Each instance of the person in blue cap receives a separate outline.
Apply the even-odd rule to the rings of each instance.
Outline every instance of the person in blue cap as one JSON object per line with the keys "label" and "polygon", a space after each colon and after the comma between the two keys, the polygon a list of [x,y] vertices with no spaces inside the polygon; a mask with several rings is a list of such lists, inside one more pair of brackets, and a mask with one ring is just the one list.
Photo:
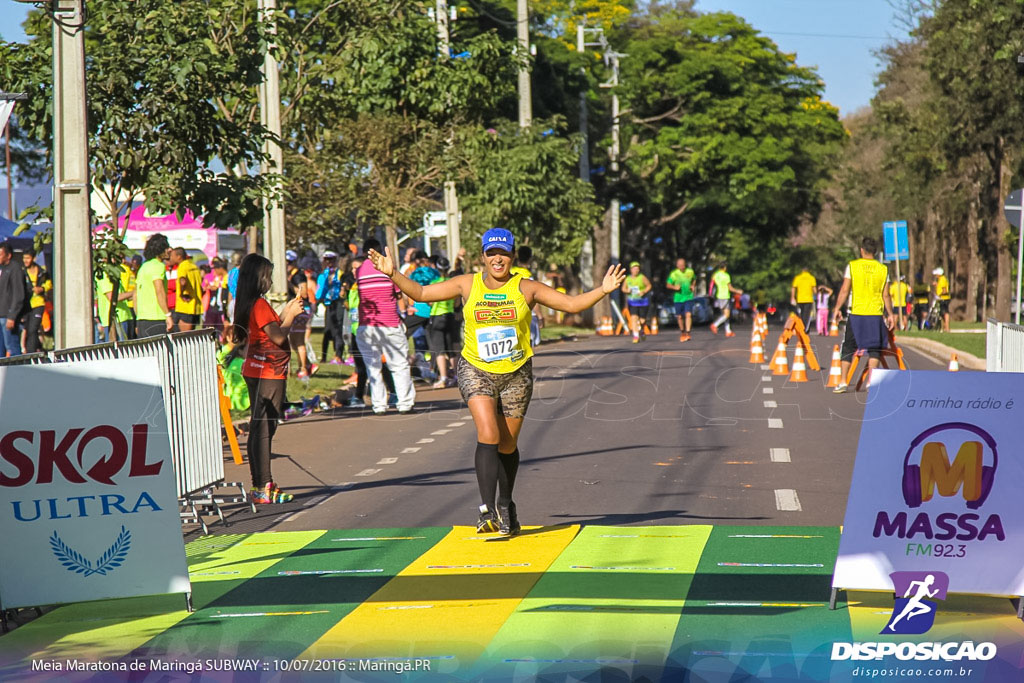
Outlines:
{"label": "person in blue cap", "polygon": [[482,236],[483,273],[463,274],[434,284],[422,285],[400,274],[388,249],[383,254],[371,249],[367,255],[379,271],[390,278],[409,298],[421,302],[445,301],[460,295],[464,301],[464,341],[457,373],[458,385],[473,417],[477,432],[475,467],[482,503],[479,507],[478,533],[497,532],[503,535],[515,535],[521,530],[512,494],[520,459],[518,439],[533,390],[532,349],[530,341],[531,310],[537,303],[565,313],[577,313],[591,307],[622,284],[626,274],[621,265],[610,265],[600,286],[590,291],[572,296],[511,271],[516,261],[514,236],[509,230],[493,227]]}

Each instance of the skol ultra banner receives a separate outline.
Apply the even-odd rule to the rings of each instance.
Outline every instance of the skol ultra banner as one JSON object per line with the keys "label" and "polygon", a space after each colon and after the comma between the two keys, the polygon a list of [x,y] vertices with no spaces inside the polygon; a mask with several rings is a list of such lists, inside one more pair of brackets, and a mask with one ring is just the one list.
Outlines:
{"label": "skol ultra banner", "polygon": [[158,365],[155,359],[118,360],[0,368],[0,550],[0,603],[7,608],[121,597],[190,591]]}
{"label": "skol ultra banner", "polygon": [[893,591],[893,572],[948,576],[949,592],[1006,595],[1024,595],[1024,564],[1020,560],[1024,539],[1024,431],[1024,375],[1008,373],[907,372],[876,370],[873,374],[860,437],[833,583],[833,587]]}

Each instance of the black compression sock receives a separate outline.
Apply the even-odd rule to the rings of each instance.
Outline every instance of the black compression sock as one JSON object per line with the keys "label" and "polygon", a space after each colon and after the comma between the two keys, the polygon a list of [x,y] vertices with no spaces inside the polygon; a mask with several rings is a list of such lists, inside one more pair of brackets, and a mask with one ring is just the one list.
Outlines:
{"label": "black compression sock", "polygon": [[498,504],[504,506],[512,502],[512,494],[520,461],[520,454],[518,448],[513,452],[508,454],[500,453],[497,454],[500,461],[501,467],[498,473]]}
{"label": "black compression sock", "polygon": [[488,508],[493,509],[498,481],[500,476],[501,466],[498,455],[498,444],[486,444],[478,442],[475,453],[475,468],[482,501]]}

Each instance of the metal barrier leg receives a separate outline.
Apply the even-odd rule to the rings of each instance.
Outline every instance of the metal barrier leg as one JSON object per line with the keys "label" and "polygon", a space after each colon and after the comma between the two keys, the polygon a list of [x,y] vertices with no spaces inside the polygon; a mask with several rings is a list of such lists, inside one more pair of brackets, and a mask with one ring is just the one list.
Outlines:
{"label": "metal barrier leg", "polygon": [[829,609],[834,610],[836,609],[838,590],[837,588],[833,587],[831,591],[829,602]]}
{"label": "metal barrier leg", "polygon": [[192,594],[190,591],[185,593],[186,604],[186,608],[189,613],[195,612],[193,603]]}

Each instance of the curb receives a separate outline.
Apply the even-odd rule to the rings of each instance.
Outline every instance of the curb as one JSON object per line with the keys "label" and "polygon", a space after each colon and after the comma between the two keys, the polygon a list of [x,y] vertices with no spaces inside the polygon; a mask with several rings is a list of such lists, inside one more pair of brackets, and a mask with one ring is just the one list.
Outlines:
{"label": "curb", "polygon": [[961,368],[971,370],[987,371],[986,361],[966,352],[959,350],[934,340],[898,335],[895,340],[902,346],[910,347],[924,354],[941,363],[948,363],[950,355],[956,354]]}

